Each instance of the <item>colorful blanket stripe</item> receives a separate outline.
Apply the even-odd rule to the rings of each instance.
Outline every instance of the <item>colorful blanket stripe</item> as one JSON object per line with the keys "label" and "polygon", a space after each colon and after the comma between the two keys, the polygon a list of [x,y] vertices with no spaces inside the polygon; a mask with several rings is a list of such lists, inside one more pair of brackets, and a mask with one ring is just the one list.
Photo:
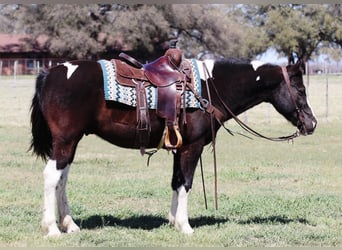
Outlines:
{"label": "colorful blanket stripe", "polygon": [[[119,102],[131,106],[136,107],[136,93],[135,88],[123,86],[118,83],[116,79],[115,69],[115,65],[111,61],[105,60],[100,60],[98,61],[102,68],[104,83],[104,92],[105,100]],[[198,64],[200,62],[194,59],[190,59],[189,61],[192,67],[193,76],[194,82],[194,87],[197,92],[201,95],[201,82]],[[152,86],[148,86],[145,88],[147,97],[148,107],[151,109],[156,109],[157,105],[157,88]],[[186,90],[186,108],[199,108],[200,104],[192,92]]]}

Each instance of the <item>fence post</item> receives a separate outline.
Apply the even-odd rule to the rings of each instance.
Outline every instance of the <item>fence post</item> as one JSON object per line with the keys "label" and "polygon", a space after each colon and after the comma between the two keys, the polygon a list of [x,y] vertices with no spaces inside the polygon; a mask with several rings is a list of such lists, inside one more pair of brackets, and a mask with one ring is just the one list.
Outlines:
{"label": "fence post", "polygon": [[0,60],[0,79],[2,75],[3,62],[4,61]]}
{"label": "fence post", "polygon": [[309,95],[309,88],[310,72],[309,62],[308,60],[305,64],[306,69],[305,70],[307,76],[306,83],[307,95]]}
{"label": "fence post", "polygon": [[37,62],[37,67],[36,74],[38,74],[40,70],[40,63],[38,59]]}
{"label": "fence post", "polygon": [[18,64],[18,60],[15,60],[14,62],[14,66],[13,73],[14,79],[16,82],[17,76],[17,72]]}
{"label": "fence post", "polygon": [[328,110],[329,112],[328,106],[329,108],[328,103],[329,105],[328,100],[329,100],[328,95],[329,95],[328,90],[329,85],[328,78],[328,68],[325,62],[324,65],[324,69],[326,77],[326,87],[325,92],[326,90],[325,97],[325,105],[326,103],[325,112],[325,118],[327,123],[328,121]]}

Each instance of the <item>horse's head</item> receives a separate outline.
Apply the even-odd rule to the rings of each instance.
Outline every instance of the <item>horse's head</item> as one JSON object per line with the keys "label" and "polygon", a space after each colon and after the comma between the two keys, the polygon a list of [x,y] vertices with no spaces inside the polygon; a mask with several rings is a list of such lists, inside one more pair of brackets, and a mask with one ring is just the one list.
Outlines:
{"label": "horse's head", "polygon": [[258,70],[262,81],[272,89],[271,95],[266,98],[275,108],[280,113],[295,126],[297,127],[302,135],[312,134],[316,128],[317,122],[307,98],[305,87],[303,83],[302,68],[302,62],[298,61],[295,65],[289,65],[285,68],[277,67],[260,67]]}

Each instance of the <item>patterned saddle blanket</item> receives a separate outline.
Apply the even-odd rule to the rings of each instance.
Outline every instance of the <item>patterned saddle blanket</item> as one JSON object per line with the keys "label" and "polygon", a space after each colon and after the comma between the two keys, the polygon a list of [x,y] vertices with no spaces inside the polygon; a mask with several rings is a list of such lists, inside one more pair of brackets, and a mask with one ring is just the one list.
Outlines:
{"label": "patterned saddle blanket", "polygon": [[[134,107],[137,105],[137,100],[136,89],[133,87],[124,86],[119,83],[116,78],[116,72],[115,65],[112,61],[108,60],[99,60],[98,62],[101,66],[103,74],[104,84],[104,92],[105,100],[110,101],[114,101]],[[192,78],[194,81],[194,88],[197,93],[201,96],[201,81],[198,63],[199,61],[192,59],[186,59],[190,64],[192,68]],[[147,102],[149,109],[157,109],[158,92],[156,87],[150,85],[145,87]],[[185,108],[200,108],[200,104],[194,95],[191,91],[185,91]]]}

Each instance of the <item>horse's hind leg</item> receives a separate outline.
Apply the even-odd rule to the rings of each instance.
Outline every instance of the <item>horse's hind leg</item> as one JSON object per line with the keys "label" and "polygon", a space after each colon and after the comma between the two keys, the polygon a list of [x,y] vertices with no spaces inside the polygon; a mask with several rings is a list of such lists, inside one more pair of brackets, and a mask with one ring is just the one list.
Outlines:
{"label": "horse's hind leg", "polygon": [[62,175],[63,170],[58,170],[56,166],[56,160],[49,160],[45,168],[43,173],[44,179],[44,201],[43,216],[41,224],[43,230],[46,236],[59,236],[61,233],[57,226],[56,221],[55,211],[56,191],[57,184],[60,179]]}
{"label": "horse's hind leg", "polygon": [[48,162],[44,171],[44,207],[42,223],[43,232],[44,230],[47,236],[59,236],[61,233],[56,223],[55,207],[57,198],[57,205],[59,216],[59,221],[61,225],[61,229],[67,233],[76,232],[80,230],[78,226],[74,222],[71,217],[65,189],[70,165],[73,159],[78,140],[75,139],[68,142],[61,142],[56,140],[51,157]]}
{"label": "horse's hind leg", "polygon": [[62,230],[68,233],[79,232],[80,228],[76,225],[71,216],[68,202],[66,194],[66,185],[68,178],[68,173],[71,165],[67,165],[63,170],[62,174],[59,180],[57,187],[56,186],[57,205],[59,216],[59,220]]}

